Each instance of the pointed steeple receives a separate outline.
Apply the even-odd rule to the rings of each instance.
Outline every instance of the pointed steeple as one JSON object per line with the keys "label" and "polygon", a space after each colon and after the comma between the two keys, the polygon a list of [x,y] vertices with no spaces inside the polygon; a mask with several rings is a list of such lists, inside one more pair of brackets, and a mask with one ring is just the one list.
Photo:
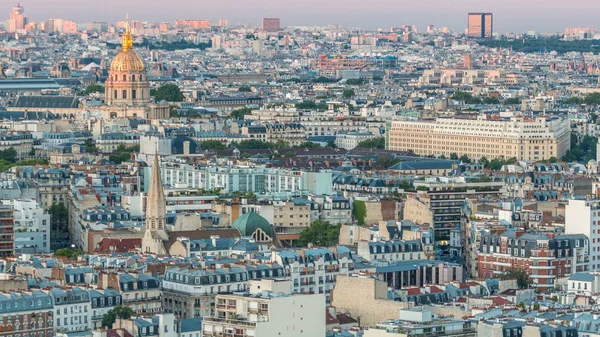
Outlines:
{"label": "pointed steeple", "polygon": [[150,182],[147,199],[146,210],[146,230],[156,231],[157,230],[165,230],[166,214],[166,201],[163,188],[158,157],[159,157],[157,150],[154,155]]}

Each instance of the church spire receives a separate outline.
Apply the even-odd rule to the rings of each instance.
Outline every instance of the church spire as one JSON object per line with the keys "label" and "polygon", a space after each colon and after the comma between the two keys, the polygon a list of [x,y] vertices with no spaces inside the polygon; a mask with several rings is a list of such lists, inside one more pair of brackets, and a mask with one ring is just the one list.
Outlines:
{"label": "church spire", "polygon": [[133,49],[133,39],[132,35],[130,31],[129,19],[128,14],[126,19],[125,26],[125,33],[123,34],[122,43],[122,51],[127,52],[125,51],[129,51]]}
{"label": "church spire", "polygon": [[150,182],[147,199],[146,210],[146,229],[151,231],[158,230],[165,230],[166,216],[166,201],[163,188],[158,157],[159,157],[157,150],[154,155]]}

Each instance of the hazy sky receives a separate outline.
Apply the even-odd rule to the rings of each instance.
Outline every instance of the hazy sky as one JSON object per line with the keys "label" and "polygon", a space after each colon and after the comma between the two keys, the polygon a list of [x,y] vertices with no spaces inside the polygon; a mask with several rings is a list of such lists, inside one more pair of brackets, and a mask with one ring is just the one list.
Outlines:
{"label": "hazy sky", "polygon": [[[494,30],[500,32],[523,32],[532,29],[542,32],[562,31],[566,27],[595,27],[600,13],[600,1],[596,0],[430,0],[255,0],[109,0],[94,1],[73,0],[22,0],[26,15],[33,21],[40,21],[50,18],[69,18],[75,21],[106,21],[113,22],[121,20],[128,12],[132,20],[149,21],[173,21],[178,18],[187,19],[209,19],[215,21],[221,18],[229,20],[230,24],[241,23],[250,23],[258,26],[262,17],[280,17],[283,25],[319,25],[336,23],[345,26],[356,26],[369,29],[386,28],[403,24],[416,24],[422,31],[428,23],[439,27],[446,26],[459,30],[466,29],[466,13],[472,11],[490,11],[494,13]],[[11,0],[0,0],[0,11],[6,19],[12,7]]]}

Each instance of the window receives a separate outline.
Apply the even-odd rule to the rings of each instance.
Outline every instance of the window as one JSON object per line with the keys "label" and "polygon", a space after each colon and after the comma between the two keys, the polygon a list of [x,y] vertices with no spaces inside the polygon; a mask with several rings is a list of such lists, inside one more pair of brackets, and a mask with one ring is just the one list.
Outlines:
{"label": "window", "polygon": [[127,90],[123,90],[122,93],[122,98],[125,99],[127,98]]}
{"label": "window", "polygon": [[132,90],[132,99],[136,99],[136,90],[134,90],[136,89]]}

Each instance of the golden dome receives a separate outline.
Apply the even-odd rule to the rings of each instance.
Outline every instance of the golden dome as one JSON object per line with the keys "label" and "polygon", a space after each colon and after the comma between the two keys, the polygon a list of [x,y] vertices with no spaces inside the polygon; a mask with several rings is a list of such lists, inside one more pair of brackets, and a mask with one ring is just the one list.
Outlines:
{"label": "golden dome", "polygon": [[131,51],[122,51],[112,60],[110,68],[111,71],[122,72],[145,72],[145,66],[143,61],[134,51],[130,50]]}
{"label": "golden dome", "polygon": [[145,72],[145,66],[143,61],[133,50],[133,40],[128,20],[127,19],[125,26],[125,33],[123,34],[122,45],[122,51],[115,57],[111,63],[110,70],[120,72],[120,71],[133,72]]}

